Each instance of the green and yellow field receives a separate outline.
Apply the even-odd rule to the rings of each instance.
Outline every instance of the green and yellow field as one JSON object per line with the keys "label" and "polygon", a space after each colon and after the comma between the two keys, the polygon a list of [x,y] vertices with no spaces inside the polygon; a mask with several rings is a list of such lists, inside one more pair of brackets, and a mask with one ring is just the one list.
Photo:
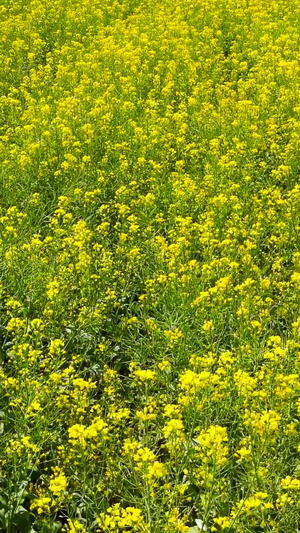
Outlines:
{"label": "green and yellow field", "polygon": [[0,507],[0,533],[174,533],[178,532],[297,533],[300,521],[300,0],[0,0]]}

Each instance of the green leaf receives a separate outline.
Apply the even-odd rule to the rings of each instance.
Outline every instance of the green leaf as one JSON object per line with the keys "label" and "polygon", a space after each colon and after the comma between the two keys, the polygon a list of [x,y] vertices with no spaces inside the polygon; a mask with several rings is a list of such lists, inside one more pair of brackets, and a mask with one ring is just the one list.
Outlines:
{"label": "green leaf", "polygon": [[8,501],[8,499],[6,495],[2,495],[1,497],[0,495],[0,503],[2,508],[7,507]]}
{"label": "green leaf", "polygon": [[31,528],[31,524],[30,515],[28,511],[23,507],[19,506],[16,511],[14,518],[13,523],[18,529],[21,533],[27,533],[29,532]]}
{"label": "green leaf", "polygon": [[5,509],[0,509],[0,529],[1,529],[5,528],[6,522],[5,517],[6,519]]}

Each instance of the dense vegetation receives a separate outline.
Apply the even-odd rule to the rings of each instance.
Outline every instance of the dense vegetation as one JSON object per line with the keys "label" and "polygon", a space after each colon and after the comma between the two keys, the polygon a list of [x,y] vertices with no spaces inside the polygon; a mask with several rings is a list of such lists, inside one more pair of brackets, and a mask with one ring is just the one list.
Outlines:
{"label": "dense vegetation", "polygon": [[102,533],[251,532],[295,533],[300,525],[300,179],[300,1],[288,0],[0,0],[0,273],[1,277],[0,324],[0,531],[11,533]]}

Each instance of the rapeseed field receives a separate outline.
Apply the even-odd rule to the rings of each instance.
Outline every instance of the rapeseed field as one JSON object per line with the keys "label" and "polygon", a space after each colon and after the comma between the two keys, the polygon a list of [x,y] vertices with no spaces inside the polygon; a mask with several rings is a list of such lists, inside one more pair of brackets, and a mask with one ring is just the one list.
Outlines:
{"label": "rapeseed field", "polygon": [[10,533],[174,533],[179,532],[296,533],[300,528],[300,6],[299,0],[0,0],[0,425],[0,531]]}

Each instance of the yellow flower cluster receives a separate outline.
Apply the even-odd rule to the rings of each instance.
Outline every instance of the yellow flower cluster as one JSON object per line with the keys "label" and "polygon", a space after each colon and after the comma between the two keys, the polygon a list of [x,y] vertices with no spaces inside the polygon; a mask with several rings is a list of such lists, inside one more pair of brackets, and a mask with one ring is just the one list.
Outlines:
{"label": "yellow flower cluster", "polygon": [[219,465],[225,463],[228,453],[228,447],[222,443],[229,441],[226,428],[219,426],[210,426],[207,431],[201,432],[197,439],[197,442],[202,451],[201,455],[205,463],[210,457],[215,463]]}
{"label": "yellow flower cluster", "polygon": [[132,507],[123,508],[118,504],[116,504],[112,507],[108,508],[106,513],[102,513],[97,520],[102,530],[107,532],[114,531],[118,532],[124,530],[130,527],[132,531],[143,532],[147,532],[148,529],[146,524],[144,523],[143,516],[140,509]]}

